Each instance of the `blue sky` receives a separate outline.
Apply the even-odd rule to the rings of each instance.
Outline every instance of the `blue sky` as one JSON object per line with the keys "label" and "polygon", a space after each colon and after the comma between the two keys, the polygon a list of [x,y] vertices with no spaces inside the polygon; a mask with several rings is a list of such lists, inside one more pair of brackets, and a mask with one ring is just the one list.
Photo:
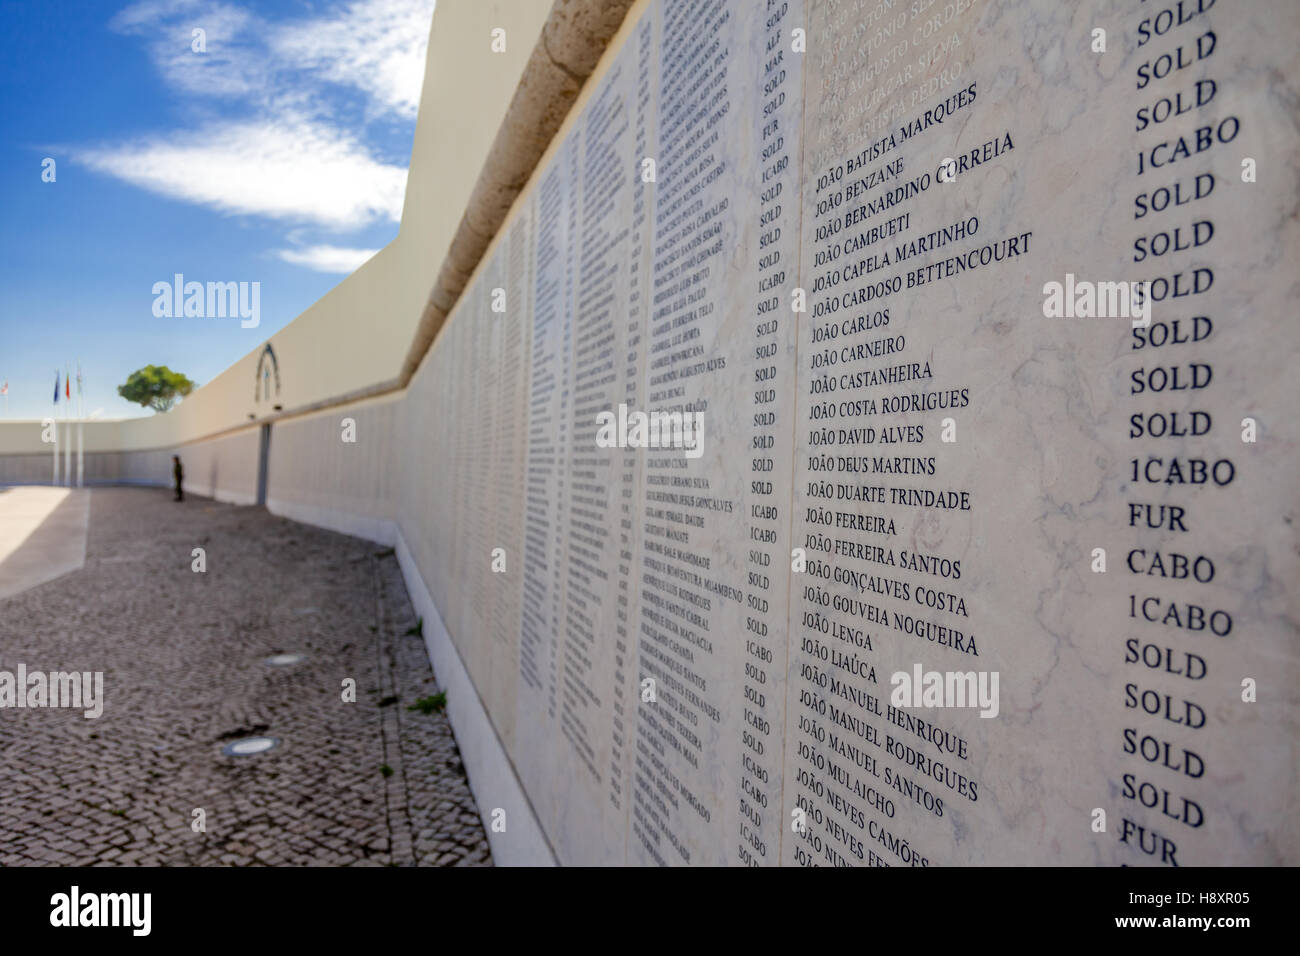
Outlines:
{"label": "blue sky", "polygon": [[[434,0],[261,0],[251,3],[186,0],[0,2],[0,211],[0,384],[9,381],[8,418],[38,418],[50,413],[56,370],[80,361],[86,378],[85,411],[115,418],[150,413],[115,394],[130,372],[146,364],[169,365],[202,385],[281,328],[397,234]],[[260,325],[242,329],[239,318],[155,317],[153,285],[179,274],[198,282],[260,282]],[[54,160],[54,182],[42,181],[47,156]]]}

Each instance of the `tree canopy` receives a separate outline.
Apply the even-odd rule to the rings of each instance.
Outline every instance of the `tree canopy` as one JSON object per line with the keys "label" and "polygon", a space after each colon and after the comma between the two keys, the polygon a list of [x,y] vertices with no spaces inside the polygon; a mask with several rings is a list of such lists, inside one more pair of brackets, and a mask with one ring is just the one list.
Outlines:
{"label": "tree canopy", "polygon": [[179,398],[190,395],[196,384],[181,373],[172,371],[168,367],[148,365],[130,374],[125,384],[117,387],[118,394],[127,400],[152,409],[157,412],[165,412],[172,408]]}

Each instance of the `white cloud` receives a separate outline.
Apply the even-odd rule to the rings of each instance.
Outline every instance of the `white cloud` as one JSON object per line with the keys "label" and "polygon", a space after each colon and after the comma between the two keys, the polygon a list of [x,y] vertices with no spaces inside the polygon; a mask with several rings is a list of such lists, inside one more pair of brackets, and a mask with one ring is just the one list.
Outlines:
{"label": "white cloud", "polygon": [[[407,170],[382,158],[365,125],[383,118],[409,123],[417,111],[434,0],[353,0],[295,19],[272,20],[227,0],[141,0],[124,8],[109,24],[117,32],[141,38],[156,69],[194,116],[219,116],[198,127],[71,151],[73,159],[146,190],[236,215],[252,215],[339,232],[385,221],[400,222]],[[192,51],[192,30],[204,29],[206,52]],[[308,261],[280,256],[313,269],[328,259],[321,254]]]}
{"label": "white cloud", "polygon": [[[269,26],[247,10],[221,3],[202,3],[197,0],[148,0],[125,8],[109,24],[120,32],[143,37],[155,66],[170,86],[185,93],[223,97],[263,97],[274,94],[273,68],[267,56],[265,37]],[[192,48],[194,29],[204,30],[205,51],[197,54]]]}
{"label": "white cloud", "polygon": [[256,214],[282,220],[313,223],[333,230],[356,229],[380,220],[400,222],[407,170],[375,161],[350,135],[307,119],[290,119],[225,125],[166,139],[156,138],[126,145],[72,154],[86,165],[155,192],[234,214]]}
{"label": "white cloud", "polygon": [[316,70],[335,83],[353,86],[368,94],[374,103],[409,119],[416,116],[424,72],[425,52],[433,7],[431,0],[360,0],[349,5],[341,19],[317,19],[276,31],[270,39],[271,52],[304,69]]}
{"label": "white cloud", "polygon": [[303,266],[318,272],[341,274],[351,273],[379,251],[375,249],[363,249],[347,248],[324,245],[317,245],[301,250],[278,250],[276,254],[284,261]]}
{"label": "white cloud", "polygon": [[[145,37],[156,67],[170,85],[189,93],[220,97],[250,97],[272,108],[289,102],[300,110],[311,104],[328,112],[327,86],[355,89],[365,95],[370,116],[392,113],[404,118],[415,117],[423,78],[425,53],[434,0],[354,0],[333,14],[286,21],[269,21],[245,9],[217,0],[143,0],[124,9],[110,24],[120,32]],[[194,28],[205,30],[206,53],[194,53],[190,47]]]}

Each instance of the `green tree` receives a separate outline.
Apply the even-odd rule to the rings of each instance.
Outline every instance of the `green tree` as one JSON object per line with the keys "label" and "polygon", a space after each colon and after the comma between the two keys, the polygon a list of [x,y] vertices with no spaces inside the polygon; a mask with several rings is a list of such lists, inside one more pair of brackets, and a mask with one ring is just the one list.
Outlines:
{"label": "green tree", "polygon": [[174,372],[165,366],[148,365],[130,374],[125,384],[117,387],[117,393],[124,398],[160,413],[172,408],[179,398],[190,395],[196,384],[179,372]]}

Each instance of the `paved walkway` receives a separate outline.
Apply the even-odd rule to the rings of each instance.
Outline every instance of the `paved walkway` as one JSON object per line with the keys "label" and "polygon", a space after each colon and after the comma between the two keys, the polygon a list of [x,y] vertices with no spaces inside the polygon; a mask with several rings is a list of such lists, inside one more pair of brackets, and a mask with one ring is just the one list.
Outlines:
{"label": "paved walkway", "polygon": [[0,488],[0,600],[82,567],[84,563],[90,491],[55,487],[18,486]]}
{"label": "paved walkway", "polygon": [[[211,865],[460,865],[489,863],[488,847],[446,716],[407,708],[437,690],[421,637],[406,632],[416,624],[393,553],[374,544],[277,518],[257,508],[231,506],[193,497],[176,504],[166,489],[107,488],[91,490],[85,567],[0,601],[0,671],[103,671],[104,710],[97,720],[71,709],[0,709],[0,864]],[[252,734],[279,737],[279,747],[254,757],[223,756],[223,744]],[[298,664],[273,668],[264,658],[293,653],[306,655]],[[343,681],[356,681],[356,703],[342,702]],[[206,572],[192,571],[194,548],[205,550]],[[204,810],[205,832],[194,832],[195,809]]]}

